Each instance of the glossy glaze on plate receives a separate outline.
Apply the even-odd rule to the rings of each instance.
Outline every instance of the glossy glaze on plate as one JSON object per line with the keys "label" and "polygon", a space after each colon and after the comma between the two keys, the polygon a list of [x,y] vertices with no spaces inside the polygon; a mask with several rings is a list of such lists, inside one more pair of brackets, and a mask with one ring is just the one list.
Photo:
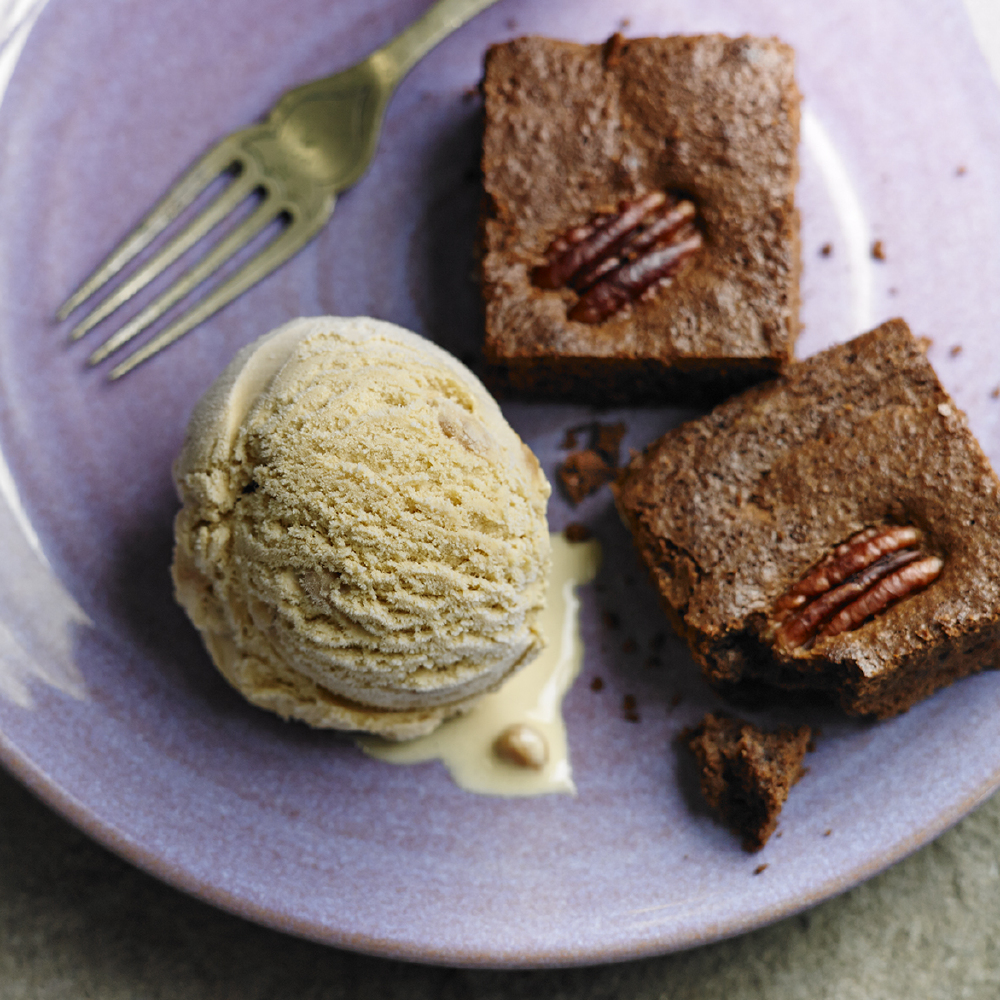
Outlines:
{"label": "glossy glaze on plate", "polygon": [[[480,322],[476,289],[469,280],[477,205],[478,103],[472,92],[486,45],[526,31],[596,42],[620,27],[632,34],[714,31],[776,34],[796,46],[805,117],[802,174],[804,355],[897,313],[935,341],[930,356],[996,465],[1000,459],[1000,372],[994,363],[1000,296],[994,241],[1000,226],[1000,98],[958,0],[804,5],[793,0],[708,0],[698,3],[503,0],[436,49],[405,81],[389,109],[381,150],[370,173],[340,200],[329,228],[303,254],[161,357],[114,386],[83,366],[89,343],[69,347],[50,317],[60,300],[195,156],[221,134],[255,119],[286,87],[351,64],[411,21],[426,5],[415,0],[364,0],[48,2],[28,38],[0,108],[0,443],[10,473],[0,474],[0,726],[3,762],[53,805],[113,849],[174,884],[255,920],[343,947],[431,962],[518,966],[605,961],[683,948],[760,925],[846,888],[924,843],[1000,785],[1000,674],[970,678],[891,722],[867,726],[814,707],[804,713],[824,734],[784,812],[779,837],[753,857],[705,813],[674,735],[716,703],[663,620],[604,491],[573,511],[559,498],[549,508],[554,529],[579,519],[593,527],[606,553],[597,582],[582,593],[587,659],[565,706],[578,796],[512,801],[473,796],[456,788],[438,763],[399,768],[366,757],[347,739],[283,723],[247,706],[219,680],[169,590],[171,520],[176,507],[168,471],[193,403],[238,347],[296,314],[368,314],[414,328],[463,356],[475,354]],[[517,403],[504,408],[552,475],[566,428],[589,418],[584,408]],[[666,409],[615,413],[630,425],[626,445],[640,447],[685,414]],[[641,722],[624,718],[623,695],[635,695]],[[873,262],[867,248],[881,238],[887,260]]]}

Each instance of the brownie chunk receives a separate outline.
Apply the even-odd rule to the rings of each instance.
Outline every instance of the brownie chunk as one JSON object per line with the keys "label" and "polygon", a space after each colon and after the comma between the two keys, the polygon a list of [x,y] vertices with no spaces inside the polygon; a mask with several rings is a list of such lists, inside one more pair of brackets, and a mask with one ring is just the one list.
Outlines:
{"label": "brownie chunk", "polygon": [[781,378],[749,390],[665,435],[632,461],[614,488],[617,503],[670,617],[710,681],[721,690],[751,680],[784,688],[829,691],[848,713],[890,717],[960,677],[996,664],[1000,647],[1000,481],[903,320],[893,320],[866,335],[790,366]]}
{"label": "brownie chunk", "polygon": [[570,453],[557,469],[557,476],[563,491],[572,504],[578,504],[605,484],[615,478],[616,470],[599,452],[593,449],[585,449]]}
{"label": "brownie chunk", "polygon": [[[617,36],[605,45],[582,45],[531,36],[491,47],[485,61],[484,208],[481,260],[486,329],[485,352],[494,388],[527,395],[603,402],[713,403],[735,389],[773,375],[790,359],[798,326],[799,239],[795,195],[799,114],[791,48],[771,38],[708,36],[624,40]],[[584,228],[614,223],[641,202],[653,214],[674,208],[684,216],[677,238],[687,247],[675,273],[661,261],[664,280],[599,322],[573,286],[562,286],[550,267],[554,246],[569,246]],[[629,249],[629,240],[605,252],[625,259],[638,252],[638,270],[649,269],[652,251]]]}
{"label": "brownie chunk", "polygon": [[682,738],[696,757],[701,770],[700,779],[702,793],[711,807],[717,811],[725,824],[741,837],[744,849],[753,852],[762,848],[776,827],[779,815],[791,788],[804,773],[802,762],[811,740],[811,730],[807,725],[795,730],[783,727],[776,732],[765,732],[749,722],[721,714],[707,714],[697,728],[684,731]]}
{"label": "brownie chunk", "polygon": [[572,440],[575,445],[577,431],[589,430],[590,447],[571,452],[557,468],[557,477],[566,496],[575,505],[616,477],[619,465],[619,447],[626,430],[624,423],[606,424],[595,422],[588,427],[572,428],[567,433],[567,441]]}

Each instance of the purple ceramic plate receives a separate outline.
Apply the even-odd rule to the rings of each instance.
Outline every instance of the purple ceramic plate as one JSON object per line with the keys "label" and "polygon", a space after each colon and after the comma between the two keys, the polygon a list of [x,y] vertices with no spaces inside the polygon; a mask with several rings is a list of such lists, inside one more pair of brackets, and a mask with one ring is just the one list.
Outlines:
{"label": "purple ceramic plate", "polygon": [[[1000,459],[995,332],[1000,326],[1000,99],[959,0],[834,0],[821,6],[790,0],[502,0],[435,50],[409,77],[391,104],[380,153],[368,175],[340,200],[330,226],[308,250],[196,332],[116,385],[83,366],[92,343],[69,346],[51,317],[57,305],[194,157],[219,136],[256,118],[284,88],[353,63],[422,13],[426,0],[118,0],[49,0],[0,49],[0,205],[0,684],[0,754],[7,767],[92,836],[167,881],[241,915],[312,939],[375,954],[449,964],[520,966],[608,961],[690,947],[775,920],[855,884],[934,837],[1000,785],[1000,675],[990,673],[958,683],[900,718],[873,726],[810,709],[824,735],[769,847],[752,857],[701,808],[673,736],[717,703],[668,629],[604,492],[573,511],[554,498],[552,527],[585,520],[605,546],[599,581],[583,592],[586,666],[565,703],[578,796],[506,801],[460,792],[437,763],[401,768],[364,757],[348,739],[276,720],[247,706],[220,681],[171,595],[168,572],[175,501],[168,472],[193,403],[238,347],[296,314],[371,314],[423,332],[463,356],[475,352],[481,320],[470,275],[478,196],[479,107],[473,91],[486,45],[526,31],[596,42],[619,28],[634,35],[710,31],[775,34],[795,45],[805,106],[800,196],[803,224],[805,355],[899,313],[935,342],[930,355],[995,463]],[[579,407],[517,404],[506,410],[552,474],[565,429],[591,415]],[[640,446],[685,416],[674,409],[615,413],[630,425],[626,445]],[[623,718],[623,695],[636,696],[641,722]],[[870,259],[872,240],[882,239],[887,260]]]}

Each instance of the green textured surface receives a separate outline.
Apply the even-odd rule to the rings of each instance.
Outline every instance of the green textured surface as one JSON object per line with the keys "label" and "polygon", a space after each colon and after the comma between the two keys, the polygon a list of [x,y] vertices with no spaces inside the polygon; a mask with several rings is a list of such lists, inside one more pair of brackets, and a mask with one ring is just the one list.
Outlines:
{"label": "green textured surface", "polygon": [[0,772],[0,998],[132,1000],[229,1000],[371,998],[507,1000],[516,997],[568,1000],[627,997],[631,1000],[946,1000],[998,998],[1000,987],[1000,797],[996,797],[934,843],[871,881],[806,913],[736,939],[671,956],[587,969],[516,972],[449,970],[369,958],[290,938],[229,916],[165,886],[111,855],[43,806],[12,779]]}

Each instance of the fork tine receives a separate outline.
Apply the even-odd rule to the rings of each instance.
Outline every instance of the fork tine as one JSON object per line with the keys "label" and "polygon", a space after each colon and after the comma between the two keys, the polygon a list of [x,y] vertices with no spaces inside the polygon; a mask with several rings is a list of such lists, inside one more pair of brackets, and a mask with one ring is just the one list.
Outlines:
{"label": "fork tine", "polygon": [[309,218],[295,219],[284,232],[263,248],[239,270],[213,292],[195,304],[193,308],[111,370],[109,379],[116,380],[175,341],[216,312],[241,293],[255,284],[295,254],[324,226],[333,210],[335,199],[332,195],[323,210]]}
{"label": "fork tine", "polygon": [[208,183],[238,160],[238,147],[233,141],[234,136],[229,136],[214,146],[199,160],[191,166],[143,219],[66,301],[57,312],[57,318],[62,321],[75,309],[92,295],[139,253],[204,190]]}
{"label": "fork tine", "polygon": [[234,210],[260,183],[257,169],[252,169],[253,161],[248,159],[244,164],[242,173],[201,213],[180,233],[160,251],[102,301],[74,327],[70,334],[71,341],[78,340],[154,279]]}
{"label": "fork tine", "polygon": [[95,365],[140,333],[195,289],[277,217],[280,211],[268,197],[264,202],[246,219],[216,244],[200,261],[110,337],[90,355],[89,364]]}

